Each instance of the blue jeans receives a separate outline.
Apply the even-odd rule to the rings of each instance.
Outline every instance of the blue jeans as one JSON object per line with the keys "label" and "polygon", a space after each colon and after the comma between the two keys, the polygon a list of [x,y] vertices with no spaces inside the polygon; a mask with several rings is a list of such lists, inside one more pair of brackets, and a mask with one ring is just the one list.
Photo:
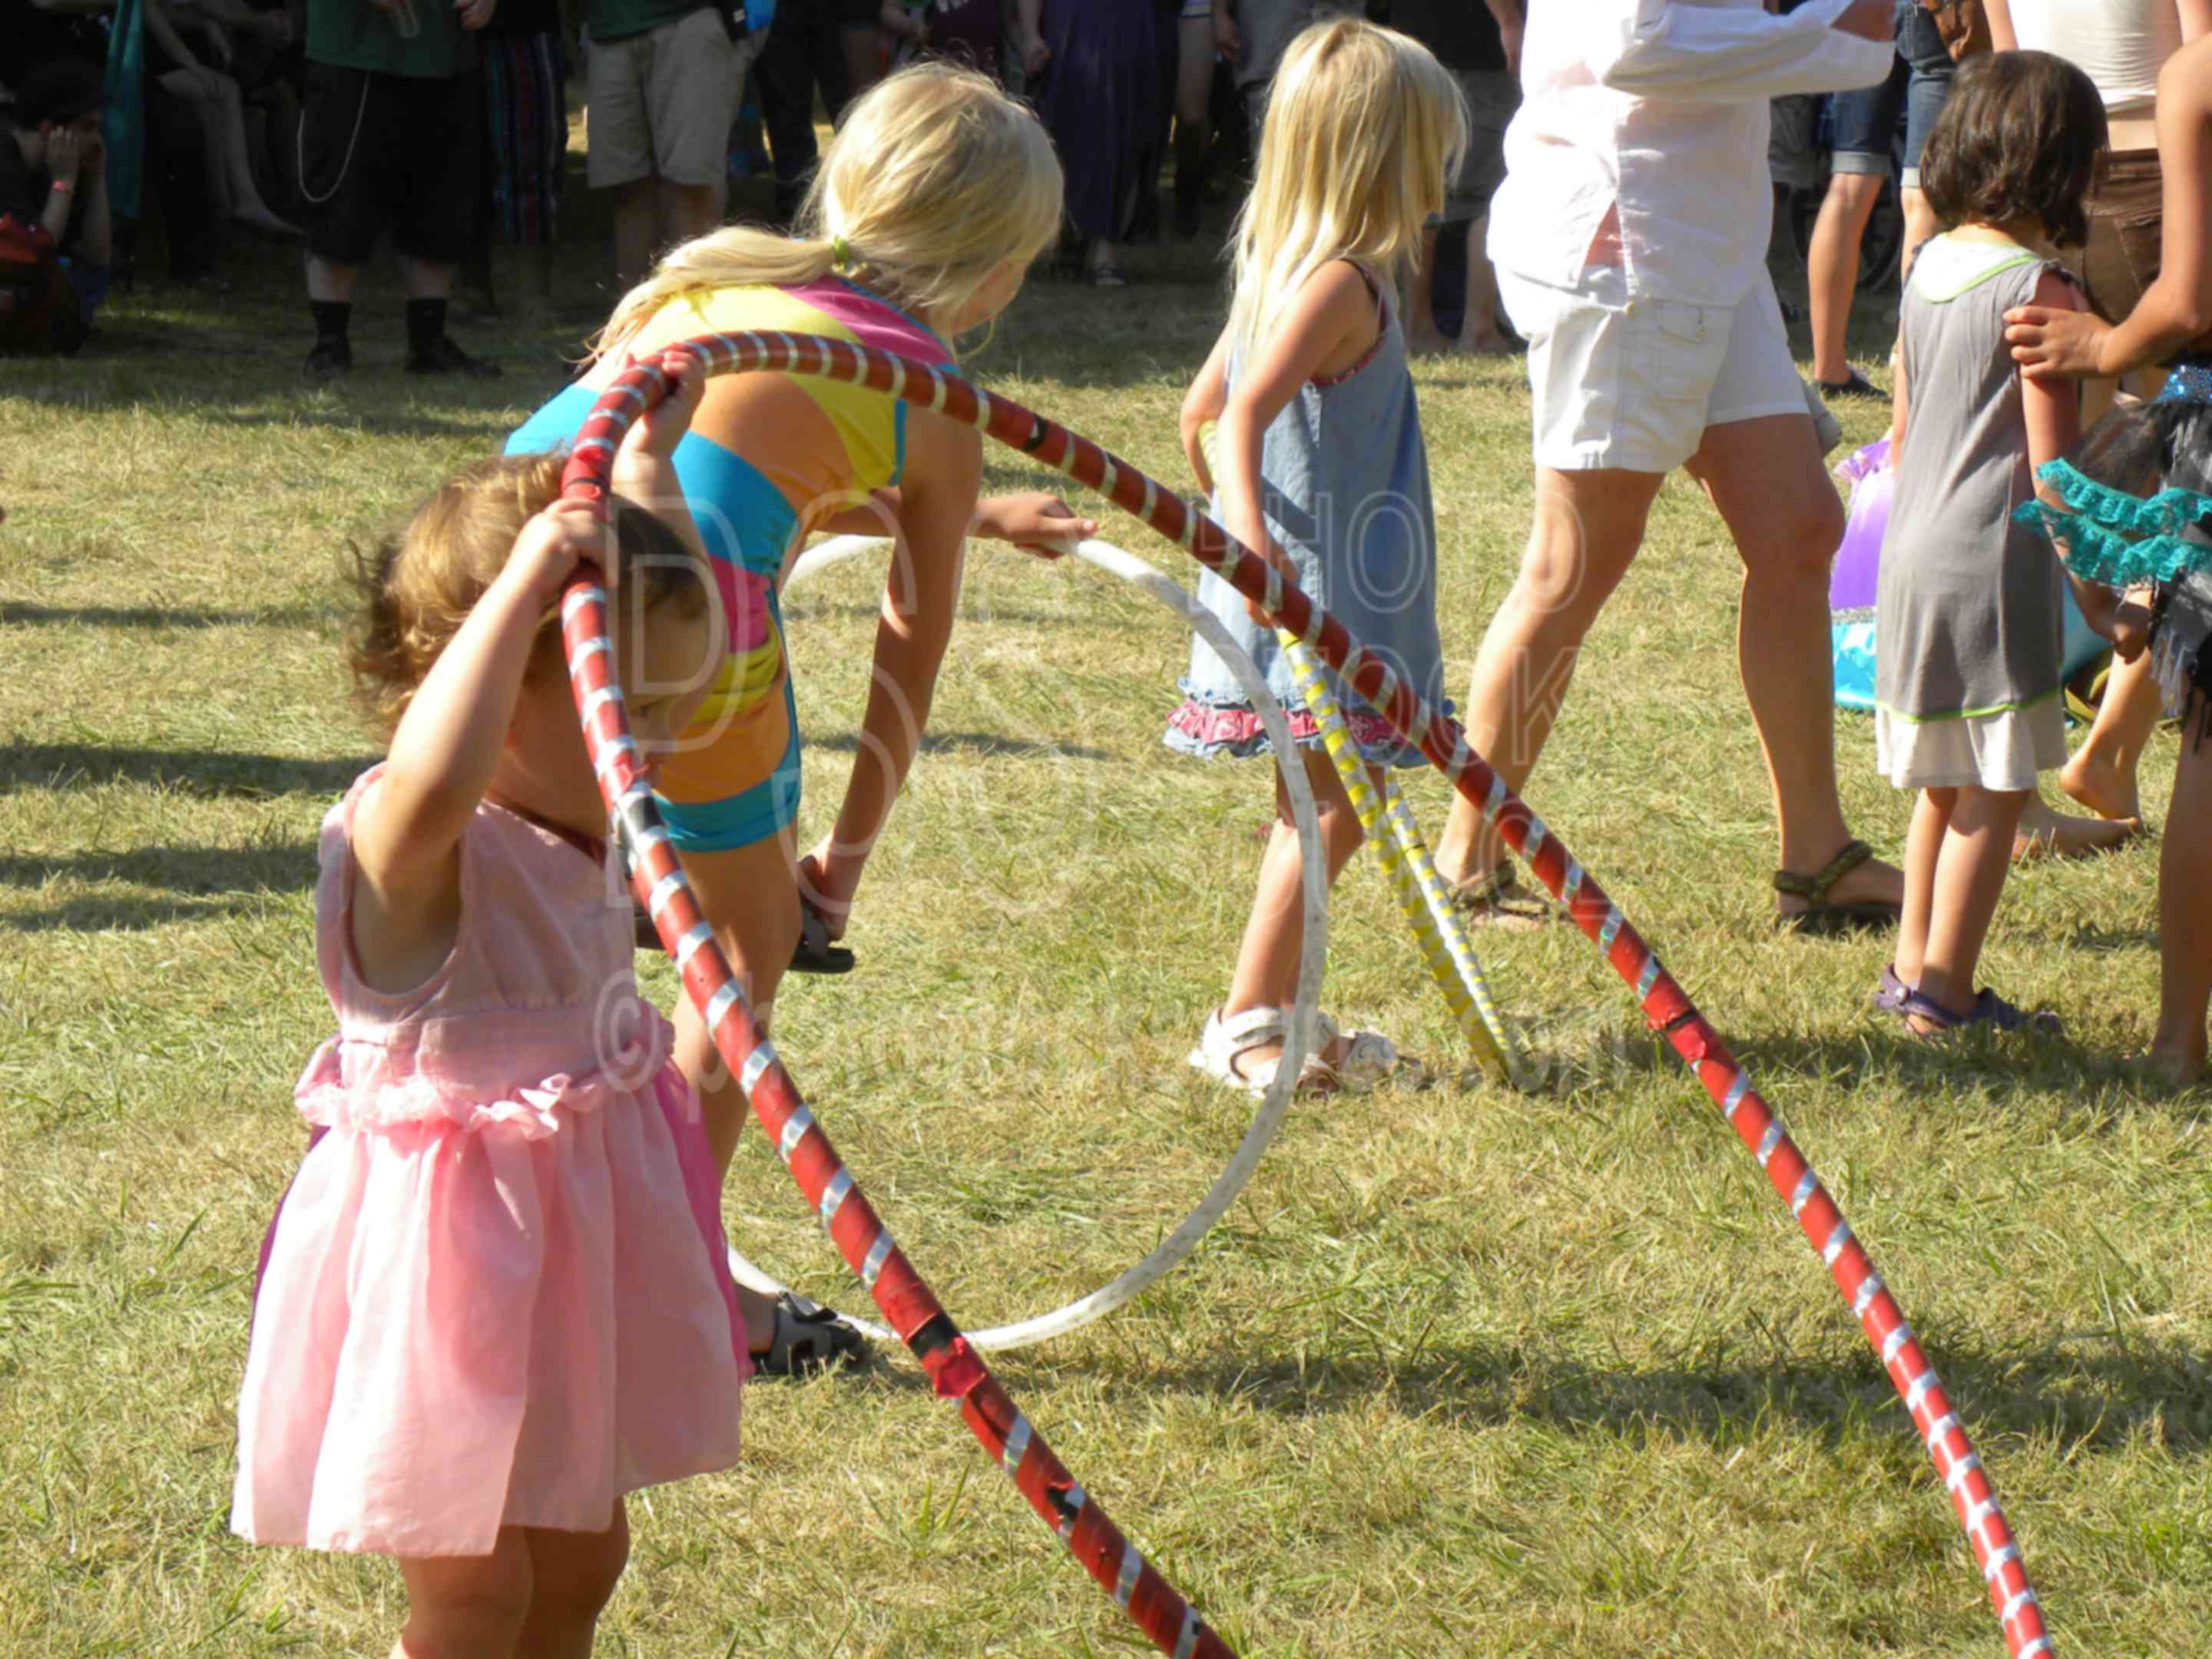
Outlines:
{"label": "blue jeans", "polygon": [[1895,57],[1888,79],[1872,87],[1832,95],[1831,104],[1832,170],[1836,173],[1887,177],[1891,171],[1893,142],[1901,116],[1905,125],[1902,186],[1918,188],[1918,164],[1926,141],[1948,97],[1955,68],[1932,17],[1916,0],[1898,0]]}
{"label": "blue jeans", "polygon": [[59,263],[77,295],[81,321],[88,325],[108,294],[112,279],[112,268],[107,265],[90,266],[70,256],[64,256]]}

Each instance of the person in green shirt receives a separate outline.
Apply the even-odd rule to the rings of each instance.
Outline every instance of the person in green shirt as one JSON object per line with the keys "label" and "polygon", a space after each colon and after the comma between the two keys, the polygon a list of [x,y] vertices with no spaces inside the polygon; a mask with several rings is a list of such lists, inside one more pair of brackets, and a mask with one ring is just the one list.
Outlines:
{"label": "person in green shirt", "polygon": [[475,35],[493,16],[495,0],[309,0],[301,140],[302,193],[310,208],[307,288],[317,335],[302,368],[308,380],[326,380],[351,370],[350,318],[354,284],[380,235],[389,229],[407,288],[408,373],[495,377],[498,367],[465,352],[445,331],[454,268],[470,250],[482,159],[478,53]]}

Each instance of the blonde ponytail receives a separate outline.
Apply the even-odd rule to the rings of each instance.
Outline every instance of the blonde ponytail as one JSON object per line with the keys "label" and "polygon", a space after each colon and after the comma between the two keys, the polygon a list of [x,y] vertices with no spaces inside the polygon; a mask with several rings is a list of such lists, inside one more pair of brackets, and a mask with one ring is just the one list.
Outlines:
{"label": "blonde ponytail", "polygon": [[1034,114],[983,76],[929,62],[894,73],[852,105],[822,160],[789,237],[750,226],[728,226],[672,249],[647,278],[623,298],[593,344],[599,355],[617,347],[672,301],[701,290],[748,286],[800,286],[835,273],[849,276],[929,322],[955,318],[1002,263],[1029,264],[1057,238],[1062,209],[1062,179],[1049,138]]}

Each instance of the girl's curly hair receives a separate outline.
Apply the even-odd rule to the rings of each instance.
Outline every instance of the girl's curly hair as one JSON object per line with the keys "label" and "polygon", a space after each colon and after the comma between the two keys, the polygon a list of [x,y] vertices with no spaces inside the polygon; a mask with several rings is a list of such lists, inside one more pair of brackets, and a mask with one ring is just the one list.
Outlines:
{"label": "girl's curly hair", "polygon": [[[446,482],[416,507],[404,524],[368,550],[352,548],[350,578],[357,602],[346,652],[356,702],[374,729],[388,738],[434,661],[501,572],[526,524],[559,498],[564,454],[503,456],[476,463]],[[621,591],[649,610],[672,599],[696,616],[710,605],[710,577],[693,545],[641,506],[616,496],[612,505],[613,557],[619,562]],[[558,611],[548,611],[534,642],[529,675],[560,671]]]}

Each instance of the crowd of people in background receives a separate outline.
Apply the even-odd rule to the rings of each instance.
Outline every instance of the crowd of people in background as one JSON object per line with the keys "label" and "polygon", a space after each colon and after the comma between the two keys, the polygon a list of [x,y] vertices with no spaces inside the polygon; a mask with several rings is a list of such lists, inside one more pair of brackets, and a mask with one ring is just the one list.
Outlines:
{"label": "crowd of people in background", "polygon": [[[556,258],[621,292],[645,276],[657,254],[725,221],[733,177],[772,181],[752,216],[787,226],[817,161],[817,131],[888,70],[921,57],[945,58],[981,70],[1036,107],[1052,135],[1068,180],[1065,232],[1050,263],[1059,275],[1107,289],[1126,283],[1130,243],[1200,236],[1209,210],[1241,191],[1265,94],[1289,40],[1316,16],[1362,12],[1423,40],[1459,78],[1477,126],[1468,164],[1422,264],[1445,278],[1441,312],[1425,282],[1412,297],[1408,337],[1419,349],[1505,347],[1479,230],[1512,111],[1522,0],[0,0],[10,49],[0,68],[0,113],[23,137],[0,168],[16,252],[49,283],[65,273],[76,307],[8,309],[0,336],[15,348],[73,349],[111,286],[143,275],[219,295],[240,238],[302,246],[313,330],[303,372],[324,382],[352,368],[351,311],[359,274],[381,245],[397,258],[411,374],[488,376],[498,368],[447,331],[456,291],[472,313],[494,317],[514,271],[538,303],[550,299]],[[582,184],[605,198],[611,247],[562,240],[574,85],[590,129]]]}

